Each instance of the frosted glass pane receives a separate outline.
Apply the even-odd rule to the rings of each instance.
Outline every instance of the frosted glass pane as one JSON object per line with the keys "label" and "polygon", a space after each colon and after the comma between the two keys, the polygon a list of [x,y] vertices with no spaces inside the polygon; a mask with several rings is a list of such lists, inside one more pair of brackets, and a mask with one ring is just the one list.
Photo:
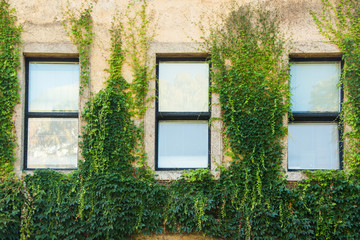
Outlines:
{"label": "frosted glass pane", "polygon": [[28,124],[28,131],[27,168],[77,168],[78,139],[78,119],[47,118],[30,118]]}
{"label": "frosted glass pane", "polygon": [[313,123],[309,124],[303,123],[298,123],[294,124],[289,124],[288,131],[289,129],[288,140],[288,169],[339,169],[339,141],[338,128],[337,124],[328,123]]}
{"label": "frosted glass pane", "polygon": [[209,109],[209,65],[203,62],[161,62],[159,65],[159,112],[207,112]]}
{"label": "frosted glass pane", "polygon": [[304,63],[294,63],[291,67],[291,72],[290,70],[291,78],[290,83],[292,95],[292,112],[309,112],[313,111],[322,112],[338,112],[340,108],[340,90],[336,87],[339,81],[341,69],[340,62],[308,62]]}
{"label": "frosted glass pane", "polygon": [[208,167],[208,121],[159,121],[158,158],[158,168],[204,168]]}
{"label": "frosted glass pane", "polygon": [[78,63],[43,63],[31,62],[29,65],[29,112],[43,112],[66,111],[78,111],[79,91],[79,67]]}

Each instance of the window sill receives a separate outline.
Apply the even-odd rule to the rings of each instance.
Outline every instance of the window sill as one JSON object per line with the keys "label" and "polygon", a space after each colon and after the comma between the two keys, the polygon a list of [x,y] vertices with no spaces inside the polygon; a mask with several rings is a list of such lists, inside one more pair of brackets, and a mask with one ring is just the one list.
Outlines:
{"label": "window sill", "polygon": [[[20,176],[31,175],[33,174],[35,170],[47,170],[42,168],[40,169],[27,169],[20,172],[16,172],[17,175]],[[68,174],[73,172],[77,170],[78,169],[49,169],[64,174]]]}
{"label": "window sill", "polygon": [[306,175],[301,171],[287,171],[285,175],[287,176],[287,181],[291,182],[295,181],[294,182],[302,181],[300,180],[306,179]]}
{"label": "window sill", "polygon": [[[156,171],[154,172],[156,176],[155,179],[159,181],[172,181],[177,180],[180,178],[184,171],[188,171],[186,170],[173,170],[169,171]],[[218,179],[219,177],[219,171],[211,170],[211,172],[215,179]]]}

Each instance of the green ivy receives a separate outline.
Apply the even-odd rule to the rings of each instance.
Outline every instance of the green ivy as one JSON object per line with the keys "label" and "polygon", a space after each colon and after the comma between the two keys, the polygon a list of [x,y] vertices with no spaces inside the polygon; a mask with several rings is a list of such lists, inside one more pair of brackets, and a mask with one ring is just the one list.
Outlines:
{"label": "green ivy", "polygon": [[145,152],[144,133],[144,118],[149,102],[154,98],[148,97],[149,83],[150,82],[153,69],[150,69],[148,65],[148,51],[154,36],[152,23],[153,17],[148,9],[148,3],[146,0],[136,1],[130,0],[124,14],[124,43],[126,55],[129,57],[128,65],[131,69],[133,78],[129,85],[129,89],[131,93],[131,105],[130,110],[133,117],[137,119],[138,136],[134,153],[136,157],[136,164],[142,168],[138,169],[145,174],[151,174],[151,170],[147,167],[147,156]]}
{"label": "green ivy", "polygon": [[[149,28],[151,28],[150,22],[152,19],[148,12],[148,5],[147,1],[142,0],[140,5],[134,1],[130,1],[125,14],[127,22],[125,34],[126,34],[125,43],[127,47],[126,50],[131,59],[130,63],[133,73],[133,79],[130,85],[130,87],[133,93],[133,105],[134,115],[142,119],[146,111],[147,93],[149,89],[149,81],[151,72],[148,66],[148,52],[150,44],[153,38]],[[137,11],[133,11],[134,8],[138,8]]]}
{"label": "green ivy", "polygon": [[0,95],[0,125],[1,129],[0,136],[0,177],[13,171],[13,163],[15,159],[15,148],[16,144],[15,141],[14,128],[12,119],[14,112],[14,106],[18,103],[20,98],[19,91],[20,90],[17,75],[17,71],[19,68],[20,62],[19,58],[20,54],[19,50],[19,46],[21,42],[21,34],[22,28],[16,25],[16,21],[15,10],[10,7],[9,3],[5,0],[1,0],[0,3]]}
{"label": "green ivy", "polygon": [[22,225],[22,239],[79,239],[86,230],[83,222],[79,221],[78,212],[79,201],[78,194],[80,187],[80,182],[77,173],[67,175],[53,171],[47,170],[36,170],[33,175],[26,175],[25,182],[28,191],[26,201],[27,205],[23,212],[26,220]]}
{"label": "green ivy", "polygon": [[360,79],[359,75],[360,71],[359,65],[360,55],[360,5],[359,1],[353,0],[343,0],[335,4],[328,0],[322,0],[323,6],[322,13],[312,13],[314,20],[322,34],[328,38],[330,42],[337,45],[343,54],[344,65],[342,74],[341,83],[346,97],[342,107],[342,120],[345,126],[349,126],[351,129],[345,132],[344,137],[346,139],[345,158],[345,167],[352,173],[360,175],[360,155],[359,151],[360,147],[360,87]]}
{"label": "green ivy", "polygon": [[360,235],[359,231],[360,227],[360,208],[358,204],[360,200],[360,186],[357,178],[350,177],[346,172],[340,171],[318,171],[307,173],[308,179],[301,182],[295,190],[299,197],[299,201],[303,205],[302,210],[295,212],[298,216],[308,221],[311,227],[311,233],[312,239],[359,239]]}
{"label": "green ivy", "polygon": [[[35,171],[33,176],[27,176],[26,181],[27,188],[31,197],[27,198],[30,208],[31,218],[27,227],[29,238],[44,239],[50,238],[61,239],[126,239],[133,234],[138,232],[149,233],[162,231],[162,211],[167,199],[165,188],[155,182],[154,177],[144,166],[138,168],[133,166],[138,157],[137,145],[142,136],[142,130],[135,125],[133,118],[136,114],[133,109],[137,86],[134,87],[125,80],[122,74],[122,68],[128,53],[123,44],[124,34],[124,27],[119,17],[114,19],[111,31],[111,55],[109,61],[108,77],[105,88],[90,98],[82,113],[82,117],[86,123],[82,131],[80,147],[83,158],[79,163],[79,169],[68,176],[49,170]],[[146,21],[144,3],[143,2],[139,16]],[[146,24],[139,26],[145,28]],[[146,76],[142,81],[148,80]]]}
{"label": "green ivy", "polygon": [[[91,46],[93,41],[94,35],[92,30],[93,26],[93,21],[91,16],[93,5],[90,3],[88,7],[83,9],[82,11],[77,14],[68,7],[64,14],[63,26],[67,34],[73,42],[77,47],[79,53],[80,73],[80,94],[82,95],[84,90],[90,82],[90,66]],[[70,5],[69,1],[67,5]]]}
{"label": "green ivy", "polygon": [[213,194],[220,190],[217,183],[210,172],[206,169],[197,169],[197,170],[186,173],[178,180],[172,183],[169,190],[169,198],[166,209],[165,224],[165,231],[176,233],[189,233],[201,231],[205,233],[209,232],[209,229],[213,229],[214,225],[218,225],[218,218],[212,214],[216,213],[218,202],[216,199],[220,198],[220,191],[217,195],[218,198]]}
{"label": "green ivy", "polygon": [[16,24],[15,10],[10,7],[8,1],[4,0],[0,0],[0,130],[0,220],[0,239],[18,239],[20,235],[21,213],[21,207],[24,200],[22,194],[22,185],[16,178],[13,164],[15,160],[15,147],[16,147],[13,121],[14,107],[19,101],[19,84],[17,75],[20,65],[19,55],[20,56],[19,46],[21,43],[21,34],[22,28]]}
{"label": "green ivy", "polygon": [[22,193],[22,183],[13,177],[3,178],[3,176],[0,180],[0,239],[19,239],[21,226],[21,221],[22,213],[21,215],[22,206],[24,202],[24,197]]}
{"label": "green ivy", "polygon": [[283,124],[283,120],[289,110],[288,64],[282,58],[286,53],[285,38],[281,35],[276,15],[261,8],[254,8],[246,5],[235,9],[224,19],[224,24],[213,29],[205,44],[212,57],[211,62],[214,69],[213,74],[213,90],[219,94],[224,126],[224,132],[229,144],[229,155],[233,157],[230,167],[222,173],[219,181],[224,183],[221,190],[225,203],[223,215],[227,217],[219,222],[225,223],[224,230],[231,226],[232,230],[227,229],[227,234],[233,237],[250,239],[252,237],[277,237],[281,231],[279,224],[281,219],[280,212],[281,188],[285,187],[281,165],[283,158],[283,145],[281,141],[286,135],[287,131]]}

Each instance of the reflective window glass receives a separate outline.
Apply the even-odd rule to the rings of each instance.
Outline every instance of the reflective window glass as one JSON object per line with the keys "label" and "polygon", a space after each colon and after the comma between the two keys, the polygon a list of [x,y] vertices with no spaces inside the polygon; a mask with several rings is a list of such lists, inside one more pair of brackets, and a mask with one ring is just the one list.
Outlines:
{"label": "reflective window glass", "polygon": [[291,123],[288,127],[288,169],[339,169],[339,133],[337,123]]}
{"label": "reflective window glass", "polygon": [[158,139],[159,143],[158,156],[158,168],[206,168],[208,165],[208,125],[208,121],[159,121],[159,134]]}
{"label": "reflective window glass", "polygon": [[160,62],[159,67],[159,112],[205,112],[209,111],[209,64],[204,62]]}
{"label": "reflective window glass", "polygon": [[29,94],[28,99],[29,103],[29,112],[54,112],[58,111],[63,112],[77,112],[78,108],[79,94],[78,95],[79,83],[79,67],[78,63],[52,63],[30,62],[29,67]]}
{"label": "reflective window glass", "polygon": [[78,119],[66,118],[30,118],[28,121],[28,137],[27,160],[27,168],[77,168],[78,138]]}
{"label": "reflective window glass", "polygon": [[341,66],[340,62],[296,62],[291,65],[290,71],[291,77],[290,84],[292,96],[292,112],[340,112],[340,91],[337,85],[338,85],[341,71]]}

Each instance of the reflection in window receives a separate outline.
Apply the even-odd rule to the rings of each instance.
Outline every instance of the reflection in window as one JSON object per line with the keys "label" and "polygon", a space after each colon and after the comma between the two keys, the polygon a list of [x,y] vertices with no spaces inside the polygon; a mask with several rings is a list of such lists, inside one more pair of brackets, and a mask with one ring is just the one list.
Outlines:
{"label": "reflection in window", "polygon": [[299,123],[289,124],[288,151],[288,156],[291,160],[289,163],[289,169],[339,169],[339,142],[338,144],[339,137],[337,124],[323,123],[307,123],[303,124]]}
{"label": "reflection in window", "polygon": [[159,112],[207,112],[209,108],[208,104],[209,78],[209,67],[207,63],[198,62],[194,63],[185,63],[177,62],[173,63],[166,62],[159,64]]}
{"label": "reflection in window", "polygon": [[293,118],[289,124],[288,129],[288,169],[293,170],[309,169],[313,170],[318,169],[340,169],[340,147],[338,121],[338,117],[340,110],[341,99],[340,90],[338,87],[341,71],[341,62],[337,59],[331,59],[327,61],[321,59],[301,60],[295,59],[290,68],[291,77],[290,82],[292,97],[292,108]]}
{"label": "reflection in window", "polygon": [[30,118],[28,125],[29,132],[28,133],[28,157],[27,168],[72,168],[76,166],[78,145],[77,141],[78,131],[78,123],[77,119],[61,118]]}
{"label": "reflection in window", "polygon": [[210,117],[209,104],[209,64],[203,59],[199,60],[193,59],[181,61],[170,59],[165,59],[158,62],[158,82],[157,121],[157,141],[156,170],[162,170],[200,168],[205,168],[209,167],[209,129],[208,122]]}
{"label": "reflection in window", "polygon": [[30,62],[29,67],[29,111],[33,112],[70,111],[78,112],[78,108],[79,94],[78,96],[79,82],[79,65],[72,63],[64,63],[60,64],[48,63]]}
{"label": "reflection in window", "polygon": [[338,112],[340,105],[340,91],[337,87],[340,75],[341,67],[339,62],[302,62],[300,63],[294,63],[291,67],[291,82],[290,80],[292,95],[292,112]]}
{"label": "reflection in window", "polygon": [[208,121],[159,121],[159,149],[158,168],[206,168],[208,164]]}
{"label": "reflection in window", "polygon": [[73,169],[77,167],[78,140],[78,105],[79,99],[78,95],[79,85],[79,66],[76,59],[72,59],[61,61],[45,61],[28,59],[27,63],[28,73],[27,79],[26,118],[26,153],[25,168],[29,169],[42,168],[69,169]]}

